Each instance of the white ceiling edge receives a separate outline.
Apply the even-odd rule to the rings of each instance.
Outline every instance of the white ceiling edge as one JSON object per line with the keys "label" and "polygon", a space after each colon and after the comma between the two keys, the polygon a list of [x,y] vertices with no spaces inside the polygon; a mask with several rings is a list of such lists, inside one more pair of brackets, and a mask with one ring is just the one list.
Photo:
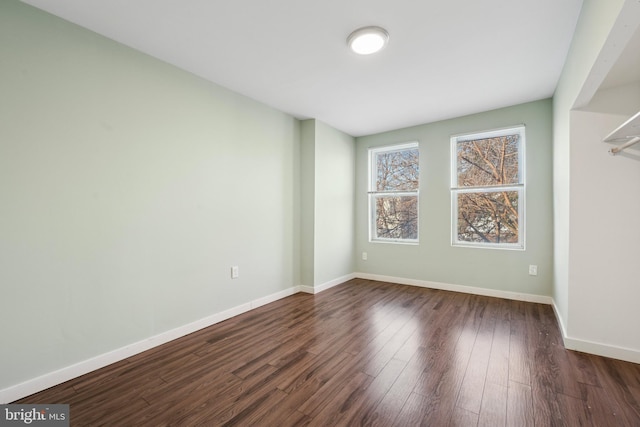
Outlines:
{"label": "white ceiling edge", "polygon": [[587,78],[574,103],[573,108],[578,109],[587,107],[599,90],[604,90],[627,85],[640,81],[640,1],[627,0],[624,4]]}
{"label": "white ceiling edge", "polygon": [[[392,4],[379,0],[352,0],[348,3],[336,0],[309,3],[290,0],[224,2],[207,0],[21,0],[27,3],[130,47],[298,118],[314,118],[353,136],[373,134],[482,112],[551,97],[555,91],[577,21],[582,0],[483,0],[456,2],[397,0]],[[345,39],[352,30],[365,25],[380,25],[390,31],[390,43],[382,53],[365,59],[348,51]]]}

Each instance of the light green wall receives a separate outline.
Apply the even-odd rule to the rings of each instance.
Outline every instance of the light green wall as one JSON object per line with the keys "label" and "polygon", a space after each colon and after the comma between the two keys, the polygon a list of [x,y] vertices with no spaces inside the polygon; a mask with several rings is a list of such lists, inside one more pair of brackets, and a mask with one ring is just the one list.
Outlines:
{"label": "light green wall", "polygon": [[353,273],[354,269],[354,240],[353,235],[355,216],[354,210],[355,142],[354,138],[316,120],[316,160],[315,169],[316,173],[315,190],[315,284],[321,285]]}
{"label": "light green wall", "polygon": [[[0,352],[0,390],[299,284],[319,286],[354,272],[366,273],[540,295],[553,295],[565,323],[569,309],[569,237],[570,119],[572,105],[624,0],[586,0],[571,51],[553,102],[553,149],[550,99],[435,123],[354,139],[314,119],[300,123],[294,118],[13,0],[0,3],[0,330],[5,344]],[[527,125],[527,251],[515,251],[456,248],[450,246],[449,136],[455,134],[522,124]],[[368,243],[367,184],[367,147],[419,140],[421,155],[420,245]],[[231,281],[229,268],[238,264],[241,277]],[[539,276],[528,276],[528,264],[538,264]],[[552,156],[555,195],[552,199]],[[367,262],[358,255],[368,251]]]}
{"label": "light green wall", "polygon": [[[300,251],[299,122],[291,117],[14,0],[0,1],[0,333],[2,337],[0,390],[4,388],[256,299],[300,284]],[[231,265],[240,267],[240,278],[230,280]]]}
{"label": "light green wall", "polygon": [[[356,256],[356,268],[358,272],[427,281],[546,296],[551,295],[552,267],[552,246],[551,115],[551,100],[544,100],[483,113],[365,137],[357,138],[356,171],[356,252],[368,252],[368,261],[363,261],[360,256]],[[526,125],[526,251],[463,248],[451,246],[450,158],[450,135],[507,127],[523,123]],[[420,160],[419,245],[372,243],[368,242],[367,185],[367,148],[418,140],[420,151]],[[528,267],[531,263],[538,266],[538,276],[528,276]]]}
{"label": "light green wall", "polygon": [[315,229],[315,162],[316,121],[313,118],[301,122],[301,211],[301,284],[305,286],[313,287],[315,281],[314,277],[315,269],[315,249],[314,245]]}
{"label": "light green wall", "polygon": [[354,269],[354,193],[355,139],[315,119],[302,121],[302,153],[301,157],[302,171],[302,275],[303,285],[317,287],[353,273]]}

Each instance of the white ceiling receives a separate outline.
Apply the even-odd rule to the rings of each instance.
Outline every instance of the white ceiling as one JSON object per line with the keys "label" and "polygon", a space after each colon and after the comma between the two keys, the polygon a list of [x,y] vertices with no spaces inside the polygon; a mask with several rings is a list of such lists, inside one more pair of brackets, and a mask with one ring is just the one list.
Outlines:
{"label": "white ceiling", "polygon": [[[23,0],[30,4],[299,118],[316,118],[355,137],[469,114],[545,98],[552,96],[562,69],[583,0],[325,0],[319,1],[293,0]],[[376,24],[388,30],[390,39],[387,49],[374,56],[359,56],[346,49],[346,38],[355,28]]]}

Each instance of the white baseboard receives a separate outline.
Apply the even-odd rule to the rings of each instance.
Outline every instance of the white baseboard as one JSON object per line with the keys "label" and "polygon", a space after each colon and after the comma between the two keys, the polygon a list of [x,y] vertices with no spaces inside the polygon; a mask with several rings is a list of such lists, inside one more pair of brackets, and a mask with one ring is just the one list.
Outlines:
{"label": "white baseboard", "polygon": [[314,287],[306,286],[297,286],[251,301],[191,323],[95,357],[24,382],[4,389],[0,390],[0,404],[8,403],[22,398],[119,361],[199,330],[299,292],[316,294],[355,278],[382,281],[400,284],[515,300],[552,305],[563,336],[565,347],[569,349],[632,362],[640,364],[640,351],[568,337],[563,321],[552,298],[545,296],[436,282],[402,278],[364,273],[352,273]]}
{"label": "white baseboard", "polygon": [[356,274],[352,273],[332,280],[330,281],[313,287],[314,291],[313,293],[319,293],[326,290],[346,282],[353,279],[357,277]]}
{"label": "white baseboard", "polygon": [[350,274],[313,287],[307,286],[297,286],[251,301],[180,327],[164,332],[154,336],[64,368],[43,375],[16,385],[0,390],[0,404],[8,403],[30,395],[122,360],[173,340],[254,309],[299,292],[315,294],[353,279],[356,275]]}
{"label": "white baseboard", "polygon": [[565,348],[573,350],[635,363],[640,363],[640,351],[576,338],[568,336],[566,327],[553,298],[549,296],[545,296],[505,291],[442,283],[363,273],[355,273],[356,278],[382,281],[401,284],[445,290],[487,296],[496,297],[514,300],[552,305],[562,335]]}
{"label": "white baseboard", "polygon": [[[567,331],[565,326],[564,321],[556,304],[555,300],[553,300],[552,305],[554,312],[556,318],[564,341],[567,335]],[[566,344],[566,341],[565,343],[565,347],[568,348]]]}
{"label": "white baseboard", "polygon": [[310,286],[301,285],[297,287],[298,291],[301,292],[310,294],[314,294],[316,293],[314,287]]}
{"label": "white baseboard", "polygon": [[[282,291],[254,300],[250,302],[250,309],[254,309],[259,307],[281,299],[295,294],[301,291],[298,287],[292,287]],[[248,309],[244,311],[249,311]]]}
{"label": "white baseboard", "polygon": [[553,304],[553,298],[546,296],[491,289],[429,281],[402,278],[364,273],[356,273],[354,277],[370,280],[375,280],[407,285],[458,292],[470,294],[494,297],[521,301],[545,304]]}
{"label": "white baseboard", "polygon": [[319,285],[311,286],[302,285],[297,287],[297,291],[312,294],[316,294],[336,286],[344,283],[355,278],[356,278],[356,274],[352,273],[332,280]]}
{"label": "white baseboard", "polygon": [[572,338],[565,335],[563,337],[565,348],[577,351],[620,360],[640,364],[640,351],[616,346],[614,345],[599,343],[586,340]]}
{"label": "white baseboard", "polygon": [[587,340],[574,338],[569,336],[562,317],[554,301],[553,306],[556,317],[560,327],[565,348],[571,350],[597,355],[640,364],[640,351],[617,346],[613,345],[595,342]]}
{"label": "white baseboard", "polygon": [[0,404],[8,403],[22,398],[109,365],[186,335],[259,307],[291,295],[301,291],[300,287],[293,287],[240,305],[179,327],[95,357],[55,371],[10,387],[0,390]]}

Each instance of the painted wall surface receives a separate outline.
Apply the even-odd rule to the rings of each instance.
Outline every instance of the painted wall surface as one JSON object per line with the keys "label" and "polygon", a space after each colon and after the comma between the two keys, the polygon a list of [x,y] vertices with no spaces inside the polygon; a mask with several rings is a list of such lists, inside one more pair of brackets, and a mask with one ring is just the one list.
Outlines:
{"label": "painted wall surface", "polygon": [[[0,332],[3,342],[0,354],[0,389],[75,363],[246,302],[300,284],[299,177],[300,122],[289,116],[13,0],[0,1]],[[230,280],[231,265],[239,266],[240,278]]]}
{"label": "painted wall surface", "polygon": [[316,122],[314,119],[301,121],[301,155],[300,159],[301,193],[301,234],[300,238],[301,244],[301,284],[305,286],[314,287],[315,261],[315,156]]}
{"label": "painted wall surface", "polygon": [[[622,154],[611,156],[607,152],[613,145],[603,143],[601,139],[631,116],[582,111],[574,111],[572,115],[571,132],[571,210],[570,221],[571,247],[569,265],[571,273],[569,286],[570,302],[568,336],[575,339],[629,349],[640,352],[640,311],[638,305],[640,290],[638,274],[638,256],[640,252],[640,229],[635,222],[640,216],[640,147],[629,148]],[[640,98],[636,98],[634,113],[640,110]]]}
{"label": "painted wall surface", "polygon": [[[632,195],[638,194],[638,162],[628,156],[610,158],[599,138],[624,118],[624,112],[612,109],[610,98],[636,109],[638,86],[600,92],[587,111],[570,111],[625,0],[586,0],[567,62],[553,102],[545,100],[445,121],[354,139],[314,119],[303,122],[14,0],[0,1],[0,283],[0,390],[256,299],[302,284],[318,286],[356,271],[366,273],[554,297],[566,330],[575,338],[639,350],[635,304],[638,299],[633,254],[638,254],[638,233],[623,222],[611,223],[608,205],[637,217],[640,207]],[[526,251],[461,248],[450,246],[450,135],[498,128],[526,123],[527,140]],[[367,148],[419,140],[421,153],[420,244],[411,246],[368,242]],[[538,277],[528,276],[528,264],[538,264]],[[230,266],[240,266],[240,278],[230,279]],[[593,222],[607,225],[593,231]],[[368,251],[367,262],[358,255]]]}
{"label": "painted wall surface", "polygon": [[571,137],[570,133],[571,113],[574,103],[590,72],[622,7],[624,0],[585,0],[583,5],[574,36],[553,100],[553,198],[554,214],[553,218],[554,230],[554,278],[553,297],[565,331],[569,322],[569,283],[570,279],[569,262],[570,244],[571,240],[569,223],[570,219],[570,177]]}
{"label": "painted wall surface", "polygon": [[303,247],[302,260],[302,271],[303,285],[317,287],[353,273],[354,245],[353,233],[354,227],[354,187],[355,143],[354,138],[314,119],[302,121],[302,154],[301,159],[302,169],[302,242]]}
{"label": "painted wall surface", "polygon": [[640,362],[640,338],[636,326],[640,320],[636,303],[640,294],[637,277],[638,231],[625,218],[637,217],[640,206],[637,196],[640,189],[640,151],[636,148],[612,158],[606,152],[612,146],[601,141],[606,135],[640,109],[640,80],[617,87],[599,88],[602,82],[620,54],[636,54],[622,52],[627,41],[640,25],[640,4],[632,0],[604,2],[587,0],[584,4],[572,45],[554,100],[554,167],[556,276],[554,280],[554,296],[564,328],[565,344],[570,348]]}
{"label": "painted wall surface", "polygon": [[[364,261],[358,256],[356,260],[357,271],[365,273],[546,296],[551,295],[552,268],[552,216],[551,99],[521,105],[469,116],[365,137],[357,138],[356,177],[356,251],[368,253],[368,260]],[[508,127],[522,123],[526,124],[526,251],[453,247],[451,243],[450,146],[450,135]],[[367,165],[369,148],[418,140],[420,153],[419,245],[385,243],[370,243],[368,239]],[[527,275],[530,263],[538,266],[538,276]]]}
{"label": "painted wall surface", "polygon": [[354,269],[354,215],[355,142],[354,138],[316,120],[315,173],[315,285],[321,285],[353,273]]}

